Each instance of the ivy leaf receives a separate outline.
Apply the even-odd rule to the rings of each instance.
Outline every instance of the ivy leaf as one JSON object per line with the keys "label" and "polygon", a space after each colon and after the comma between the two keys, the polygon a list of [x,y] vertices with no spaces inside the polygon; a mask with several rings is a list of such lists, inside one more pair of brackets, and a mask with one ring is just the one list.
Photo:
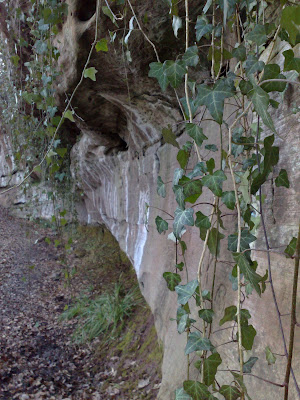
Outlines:
{"label": "ivy leaf", "polygon": [[251,41],[254,43],[259,46],[265,43],[267,39],[266,30],[265,26],[263,25],[257,24],[251,32],[246,35],[246,39]]}
{"label": "ivy leaf", "polygon": [[212,323],[214,313],[213,310],[209,309],[201,309],[203,310],[199,310],[198,313],[199,317],[208,323]]}
{"label": "ivy leaf", "polygon": [[177,88],[180,84],[182,81],[182,79],[186,72],[186,69],[185,65],[183,61],[174,61],[168,60],[164,62],[164,72],[166,75],[170,83],[173,88]]}
{"label": "ivy leaf", "polygon": [[215,162],[214,158],[210,158],[206,163],[208,172],[212,175],[213,173],[213,171],[215,167]]}
{"label": "ivy leaf", "polygon": [[239,46],[233,49],[232,53],[233,57],[237,58],[240,61],[245,61],[247,57],[246,50],[246,49],[243,45],[239,45]]}
{"label": "ivy leaf", "polygon": [[194,210],[190,208],[183,210],[181,208],[177,208],[175,211],[175,217],[173,225],[173,232],[176,238],[180,238],[180,235],[182,230],[185,226],[186,225],[191,226],[195,225],[194,224],[193,214]]}
{"label": "ivy leaf", "polygon": [[234,95],[234,91],[231,86],[229,86],[227,82],[223,79],[215,84],[213,88],[211,88],[204,84],[197,86],[198,95],[196,99],[198,104],[207,106],[208,110],[215,121],[221,125],[223,121],[223,116],[224,102],[225,98],[231,97]]}
{"label": "ivy leaf", "polygon": [[224,385],[223,384],[219,391],[219,393],[223,395],[226,400],[236,400],[241,396],[241,392],[234,386]]}
{"label": "ivy leaf", "polygon": [[173,133],[173,132],[170,125],[168,125],[168,128],[163,128],[162,131],[162,135],[165,142],[166,143],[170,144],[175,147],[180,148],[178,142],[177,142],[175,133]]}
{"label": "ivy leaf", "polygon": [[236,201],[235,200],[235,195],[234,191],[226,191],[222,193],[222,200],[225,205],[231,210],[234,210]]}
{"label": "ivy leaf", "polygon": [[212,24],[208,24],[207,18],[203,16],[198,16],[195,28],[196,30],[196,40],[199,41],[200,41],[202,37],[208,33],[211,33],[213,28]]}
{"label": "ivy leaf", "polygon": [[295,59],[293,50],[289,49],[291,50],[287,50],[282,53],[283,54],[285,58],[284,67],[284,71],[289,71],[294,70],[300,73],[300,58],[296,58]]}
{"label": "ivy leaf", "polygon": [[202,185],[201,180],[191,180],[185,184],[183,190],[184,195],[185,199],[186,202],[195,203],[195,202],[202,193]]}
{"label": "ivy leaf", "polygon": [[208,217],[204,215],[201,211],[199,211],[196,213],[196,217],[195,226],[199,228],[200,230],[200,238],[203,240],[205,240],[206,235],[207,231],[211,226],[211,224]]}
{"label": "ivy leaf", "polygon": [[95,47],[97,52],[101,51],[106,52],[108,52],[108,44],[107,39],[103,38],[101,39],[99,39],[101,40],[97,42]]}
{"label": "ivy leaf", "polygon": [[197,381],[188,380],[183,382],[183,386],[185,391],[190,395],[191,395],[193,400],[208,400],[210,393],[205,385]]}
{"label": "ivy leaf", "polygon": [[175,400],[192,400],[192,398],[185,392],[183,388],[178,388],[180,389],[176,389],[175,394]]}
{"label": "ivy leaf", "polygon": [[265,65],[263,61],[259,61],[255,56],[250,54],[247,58],[243,65],[245,69],[247,76],[249,76],[256,73],[256,72],[260,72],[264,69],[264,65]]}
{"label": "ivy leaf", "polygon": [[179,168],[176,168],[174,171],[173,181],[172,184],[173,186],[178,185],[179,180],[183,177],[184,173],[184,170]]}
{"label": "ivy leaf", "polygon": [[275,180],[275,185],[278,187],[283,186],[287,188],[289,188],[289,181],[288,177],[287,172],[285,169],[281,169],[279,174],[277,178]]}
{"label": "ivy leaf", "polygon": [[199,147],[202,145],[203,141],[208,139],[203,133],[203,129],[198,126],[198,125],[191,123],[187,123],[186,126],[186,131],[191,138],[193,138],[196,143]]}
{"label": "ivy leaf", "polygon": [[94,68],[96,67],[92,67],[85,69],[84,74],[84,78],[88,78],[92,80],[92,81],[96,81],[96,75],[98,71]]}
{"label": "ivy leaf", "polygon": [[295,237],[293,237],[289,244],[284,251],[288,256],[292,257],[294,254],[296,250],[297,240],[297,238]]}
{"label": "ivy leaf", "polygon": [[242,327],[241,325],[242,343],[243,347],[247,350],[251,350],[253,346],[254,339],[256,335],[256,331],[254,327],[251,325],[243,325]]}
{"label": "ivy leaf", "polygon": [[205,149],[209,150],[210,151],[214,152],[218,151],[218,147],[217,149],[216,145],[212,144],[207,144],[209,145],[205,145]]}
{"label": "ivy leaf", "polygon": [[290,40],[293,46],[294,44],[295,46],[296,42],[297,34],[299,33],[300,19],[300,8],[299,4],[298,6],[291,6],[285,7],[282,11],[280,26],[283,28],[288,32]]}
{"label": "ivy leaf", "polygon": [[235,319],[237,312],[237,307],[235,306],[230,306],[225,309],[225,310],[223,318],[220,320],[219,324],[220,326],[224,324],[226,322],[235,320]]}
{"label": "ivy leaf", "polygon": [[250,357],[247,362],[246,361],[243,365],[243,373],[251,373],[253,367],[258,359],[257,357]]}
{"label": "ivy leaf", "polygon": [[208,240],[207,244],[210,251],[213,256],[219,255],[220,247],[220,240],[224,238],[226,236],[222,234],[215,228],[212,228],[209,233],[208,238]]}
{"label": "ivy leaf", "polygon": [[209,351],[213,349],[213,347],[209,339],[202,336],[200,332],[196,331],[197,332],[191,332],[188,336],[188,340],[185,349],[185,354],[187,355],[195,351],[200,351],[202,350]]}
{"label": "ivy leaf", "polygon": [[186,66],[188,66],[195,67],[198,63],[199,61],[198,50],[197,46],[192,46],[187,49],[182,59]]}
{"label": "ivy leaf", "polygon": [[165,231],[168,230],[168,225],[167,221],[163,220],[161,217],[157,216],[155,220],[156,224],[157,230],[160,234]]}
{"label": "ivy leaf", "polygon": [[266,359],[268,363],[268,365],[274,364],[276,362],[276,358],[272,351],[271,350],[269,346],[268,345],[265,349]]}
{"label": "ivy leaf", "polygon": [[190,172],[187,176],[191,179],[192,179],[198,176],[202,176],[207,172],[207,168],[205,163],[203,162],[198,162],[195,166],[192,172]]}
{"label": "ivy leaf", "polygon": [[178,333],[181,334],[184,332],[188,324],[187,324],[189,319],[189,315],[188,314],[184,314],[183,317],[182,315],[178,322],[177,329]]}
{"label": "ivy leaf", "polygon": [[250,96],[254,106],[255,110],[262,119],[265,125],[269,128],[274,132],[276,133],[276,132],[273,121],[270,115],[267,110],[269,103],[269,96],[261,87],[257,86],[256,87],[252,89],[249,93],[249,97]]}
{"label": "ivy leaf", "polygon": [[244,253],[234,253],[233,256],[235,260],[240,267],[241,271],[244,275],[245,279],[247,280],[260,296],[261,294],[261,290],[259,284],[259,283],[262,279],[263,278],[254,271]]}
{"label": "ivy leaf", "polygon": [[[269,64],[265,66],[262,81],[272,79],[287,79],[284,75],[280,73],[280,69],[279,65],[275,64]],[[282,92],[284,91],[286,87],[286,83],[282,82],[275,82],[277,81],[273,82],[262,83],[261,87],[264,91],[268,92],[275,91]]]}
{"label": "ivy leaf", "polygon": [[205,360],[203,364],[204,372],[203,370],[203,374],[204,380],[203,381],[205,385],[209,386],[214,383],[215,377],[217,370],[218,366],[222,363],[222,360],[219,353],[214,353],[206,359]]}
{"label": "ivy leaf", "polygon": [[177,156],[177,160],[179,163],[181,168],[184,169],[186,166],[188,162],[190,154],[188,151],[181,149],[180,151],[179,149]]}
{"label": "ivy leaf", "polygon": [[170,272],[166,272],[163,274],[163,278],[166,280],[168,289],[171,291],[175,291],[175,287],[181,282],[181,278],[179,274],[174,273]]}
{"label": "ivy leaf", "polygon": [[185,210],[185,197],[183,189],[183,187],[179,185],[175,185],[173,189],[173,190],[175,194],[176,201],[181,209]]}
{"label": "ivy leaf", "polygon": [[162,63],[157,62],[153,62],[148,66],[150,66],[150,70],[148,76],[151,77],[156,78],[162,90],[165,91],[168,86],[169,82],[168,78],[164,70],[164,67]]}
{"label": "ivy leaf", "polygon": [[216,196],[221,197],[222,193],[222,185],[223,183],[227,178],[224,172],[220,170],[216,171],[215,171],[213,175],[208,175],[203,177],[202,180],[202,184],[210,189]]}
{"label": "ivy leaf", "polygon": [[71,110],[67,110],[66,112],[65,110],[64,116],[63,114],[64,118],[65,118],[69,119],[71,122],[75,122],[75,120],[73,114]]}
{"label": "ivy leaf", "polygon": [[166,190],[164,182],[163,182],[161,177],[159,176],[158,175],[157,182],[157,194],[162,197],[165,198],[166,196]]}
{"label": "ivy leaf", "polygon": [[[241,233],[240,251],[242,251],[246,250],[250,248],[249,244],[255,241],[256,237],[250,233],[248,229],[243,229]],[[237,248],[238,234],[236,233],[228,236],[228,250],[232,252],[236,252]]]}
{"label": "ivy leaf", "polygon": [[178,304],[180,304],[185,305],[193,295],[195,293],[196,289],[198,286],[198,281],[196,280],[192,280],[194,281],[191,281],[185,285],[178,285],[175,289],[176,292],[178,296]]}

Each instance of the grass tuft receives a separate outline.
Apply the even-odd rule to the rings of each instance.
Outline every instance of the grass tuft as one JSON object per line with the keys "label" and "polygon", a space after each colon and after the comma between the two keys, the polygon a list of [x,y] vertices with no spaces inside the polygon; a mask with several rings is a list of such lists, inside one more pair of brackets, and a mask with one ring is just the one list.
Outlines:
{"label": "grass tuft", "polygon": [[73,335],[73,340],[77,343],[84,343],[104,334],[108,340],[114,339],[121,333],[127,318],[131,315],[137,305],[141,304],[141,296],[138,285],[126,292],[122,283],[118,282],[111,293],[105,293],[94,299],[86,297],[77,300],[74,305],[64,311],[61,318],[64,320],[69,320],[75,318],[79,318],[79,324]]}

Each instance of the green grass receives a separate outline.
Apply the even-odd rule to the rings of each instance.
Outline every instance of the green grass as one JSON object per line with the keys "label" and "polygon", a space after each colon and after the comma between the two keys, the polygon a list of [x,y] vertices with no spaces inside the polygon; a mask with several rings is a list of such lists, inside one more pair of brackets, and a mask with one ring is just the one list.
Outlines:
{"label": "green grass", "polygon": [[121,332],[127,319],[131,314],[136,306],[141,303],[141,295],[138,286],[125,292],[123,285],[120,283],[116,283],[112,291],[101,295],[94,299],[84,297],[79,299],[63,313],[61,318],[64,320],[69,320],[74,318],[78,318],[79,322],[78,326],[73,335],[73,340],[77,343],[84,343],[102,335],[108,340],[112,339],[118,336]]}

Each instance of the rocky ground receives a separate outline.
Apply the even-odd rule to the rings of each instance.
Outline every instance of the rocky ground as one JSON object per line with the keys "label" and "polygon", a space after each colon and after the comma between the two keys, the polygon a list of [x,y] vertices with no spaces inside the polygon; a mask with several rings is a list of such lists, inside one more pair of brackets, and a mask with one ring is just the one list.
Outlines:
{"label": "rocky ground", "polygon": [[[86,399],[96,400],[101,399],[155,399],[159,388],[161,353],[158,349],[152,317],[146,305],[140,306],[132,317],[120,338],[112,343],[101,343],[101,338],[81,346],[75,345],[71,339],[77,320],[62,323],[59,318],[66,305],[74,295],[74,286],[82,289],[88,282],[87,268],[81,268],[84,274],[78,273],[72,287],[67,287],[63,278],[59,252],[54,246],[46,244],[45,240],[52,232],[30,222],[14,218],[5,210],[0,207],[0,395],[0,399],[45,399],[49,400]],[[86,265],[88,250],[84,249],[83,254],[79,257],[74,254],[70,256],[69,262]],[[97,274],[93,265],[92,272]]]}

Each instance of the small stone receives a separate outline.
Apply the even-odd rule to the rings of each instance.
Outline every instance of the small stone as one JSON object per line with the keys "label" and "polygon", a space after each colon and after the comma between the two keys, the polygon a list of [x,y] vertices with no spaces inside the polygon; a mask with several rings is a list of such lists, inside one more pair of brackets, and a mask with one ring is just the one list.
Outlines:
{"label": "small stone", "polygon": [[146,379],[140,380],[138,384],[138,389],[142,389],[149,385],[150,381],[150,379],[148,378]]}

